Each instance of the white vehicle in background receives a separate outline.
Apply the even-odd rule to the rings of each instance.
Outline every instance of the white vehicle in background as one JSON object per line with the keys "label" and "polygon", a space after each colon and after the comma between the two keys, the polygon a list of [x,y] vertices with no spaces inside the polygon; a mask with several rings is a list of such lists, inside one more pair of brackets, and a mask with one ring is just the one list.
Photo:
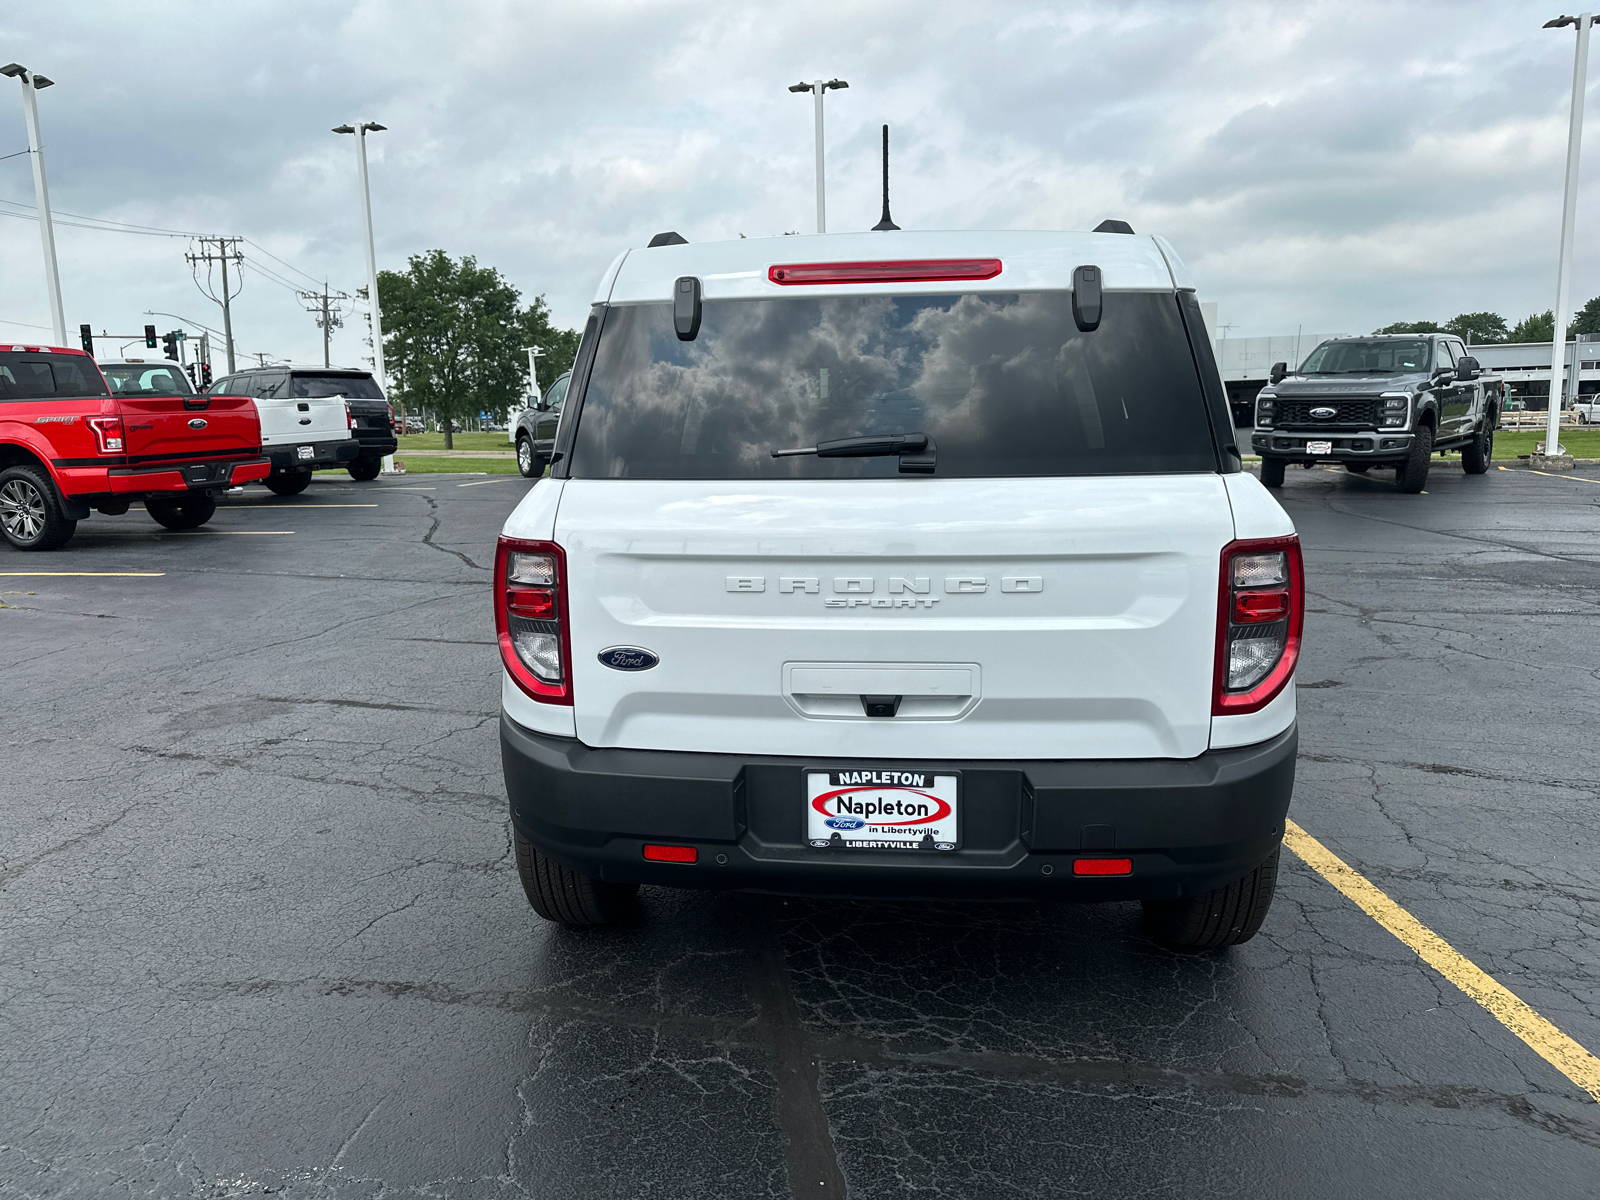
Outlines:
{"label": "white vehicle in background", "polygon": [[356,434],[356,419],[343,394],[296,395],[292,387],[290,366],[266,369],[254,367],[217,380],[206,390],[209,395],[249,396],[254,400],[260,416],[263,454],[271,460],[272,472],[264,482],[275,494],[287,496],[299,493],[309,485],[314,469],[347,467],[361,455],[361,446]]}
{"label": "white vehicle in background", "polygon": [[600,924],[623,912],[640,884],[861,896],[1141,900],[1157,938],[1190,949],[1236,945],[1256,933],[1271,901],[1297,757],[1294,673],[1305,603],[1299,546],[1290,518],[1240,461],[1226,400],[1190,280],[1171,246],[1114,224],[1115,232],[863,233],[652,246],[622,254],[602,280],[573,370],[549,478],[529,491],[502,530],[493,583],[502,664],[502,749],[520,878],[537,913],[571,925]]}
{"label": "white vehicle in background", "polygon": [[1588,399],[1580,399],[1573,404],[1573,410],[1579,425],[1600,424],[1600,400],[1591,395]]}

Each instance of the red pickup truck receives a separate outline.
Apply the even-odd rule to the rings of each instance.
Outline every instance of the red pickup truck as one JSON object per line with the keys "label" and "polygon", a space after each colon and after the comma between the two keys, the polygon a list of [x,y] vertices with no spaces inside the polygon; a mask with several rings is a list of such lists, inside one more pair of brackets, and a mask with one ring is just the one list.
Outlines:
{"label": "red pickup truck", "polygon": [[18,550],[48,550],[64,545],[91,509],[110,516],[125,513],[133,501],[142,500],[150,516],[169,529],[194,529],[210,519],[223,489],[267,477],[271,465],[262,455],[258,414],[250,398],[184,394],[164,388],[154,376],[162,370],[179,371],[176,363],[151,363],[151,388],[123,387],[113,393],[97,364],[80,350],[44,346],[0,345],[0,532]]}

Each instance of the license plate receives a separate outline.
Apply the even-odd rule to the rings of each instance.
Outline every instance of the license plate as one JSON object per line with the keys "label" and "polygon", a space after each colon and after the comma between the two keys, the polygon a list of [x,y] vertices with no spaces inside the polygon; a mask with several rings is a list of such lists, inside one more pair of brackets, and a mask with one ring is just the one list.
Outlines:
{"label": "license plate", "polygon": [[1315,440],[1306,442],[1307,453],[1315,455],[1322,455],[1331,454],[1333,449],[1333,445],[1332,441],[1324,440]]}
{"label": "license plate", "polygon": [[297,450],[298,458],[302,460],[308,460],[314,458],[314,447],[310,446],[299,446]]}
{"label": "license plate", "polygon": [[809,770],[804,774],[808,845],[818,849],[841,848],[892,850],[956,850],[959,845],[959,775],[905,767],[832,770]]}

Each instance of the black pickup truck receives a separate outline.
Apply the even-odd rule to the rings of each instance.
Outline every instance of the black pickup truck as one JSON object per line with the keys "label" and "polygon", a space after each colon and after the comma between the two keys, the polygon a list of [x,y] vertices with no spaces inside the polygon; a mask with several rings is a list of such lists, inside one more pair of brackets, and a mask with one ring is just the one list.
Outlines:
{"label": "black pickup truck", "polygon": [[1464,471],[1479,475],[1489,470],[1504,385],[1498,377],[1485,375],[1459,338],[1437,334],[1408,334],[1332,339],[1318,345],[1294,374],[1281,362],[1272,367],[1268,385],[1257,396],[1251,447],[1261,458],[1261,481],[1268,487],[1282,486],[1287,465],[1338,462],[1354,473],[1393,468],[1399,491],[1416,494],[1424,488],[1433,455],[1460,449]]}

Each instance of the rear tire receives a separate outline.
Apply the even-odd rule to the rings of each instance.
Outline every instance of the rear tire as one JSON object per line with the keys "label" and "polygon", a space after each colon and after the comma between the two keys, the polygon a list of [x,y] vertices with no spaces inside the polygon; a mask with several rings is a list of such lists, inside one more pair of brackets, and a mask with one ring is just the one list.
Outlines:
{"label": "rear tire", "polygon": [[347,467],[348,472],[355,481],[370,481],[376,479],[381,472],[382,463],[381,459],[363,457],[351,461]]}
{"label": "rear tire", "polygon": [[1195,951],[1223,948],[1248,942],[1259,930],[1273,901],[1281,851],[1280,844],[1263,863],[1240,880],[1201,895],[1170,901],[1143,901],[1147,928],[1155,939],[1170,948]]}
{"label": "rear tire", "polygon": [[1489,470],[1491,465],[1494,433],[1492,429],[1480,429],[1469,444],[1463,448],[1461,460],[1464,471],[1469,474],[1483,474]]}
{"label": "rear tire", "polygon": [[308,470],[290,472],[274,473],[264,481],[269,490],[280,496],[289,496],[298,494],[307,488],[312,478],[312,472]]}
{"label": "rear tire", "polygon": [[213,516],[217,507],[215,498],[206,494],[192,493],[174,497],[147,497],[144,502],[147,513],[158,523],[171,530],[191,530],[206,524]]}
{"label": "rear tire", "polygon": [[1408,457],[1397,468],[1396,480],[1397,490],[1407,494],[1419,494],[1425,486],[1431,462],[1434,432],[1430,425],[1424,424],[1415,433]]}
{"label": "rear tire", "polygon": [[1272,458],[1262,458],[1260,466],[1260,478],[1263,485],[1269,488],[1279,488],[1284,484],[1286,465],[1285,460]]}
{"label": "rear tire", "polygon": [[77,522],[66,517],[62,499],[53,482],[41,468],[30,466],[15,466],[0,472],[0,531],[14,548],[25,551],[45,551],[59,548],[72,538]]}
{"label": "rear tire", "polygon": [[518,832],[513,830],[518,872],[530,905],[544,919],[573,927],[592,927],[611,923],[631,912],[636,904],[638,884],[621,884],[595,879],[559,864],[544,856]]}

